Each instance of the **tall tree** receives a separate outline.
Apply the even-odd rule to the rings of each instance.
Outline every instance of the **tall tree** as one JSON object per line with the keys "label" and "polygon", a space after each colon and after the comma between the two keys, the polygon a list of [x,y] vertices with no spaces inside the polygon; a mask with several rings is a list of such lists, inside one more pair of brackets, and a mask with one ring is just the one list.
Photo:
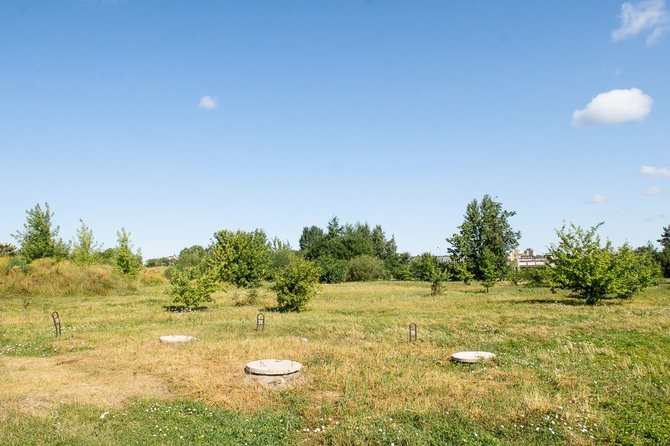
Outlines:
{"label": "tall tree", "polygon": [[670,224],[669,226],[664,227],[662,232],[661,237],[658,241],[661,246],[661,250],[657,253],[657,258],[662,268],[664,277],[670,277]]}
{"label": "tall tree", "polygon": [[20,253],[26,260],[31,261],[40,258],[48,257],[63,258],[67,256],[68,250],[68,246],[58,237],[59,227],[52,228],[52,218],[54,214],[50,209],[48,203],[45,203],[44,209],[38,204],[32,209],[26,211],[27,216],[27,220],[24,226],[24,231],[17,231],[17,233],[11,235],[16,239],[20,246]]}
{"label": "tall tree", "polygon": [[72,247],[72,258],[76,263],[85,264],[90,264],[94,262],[97,255],[101,249],[101,245],[97,243],[94,239],[92,230],[80,219],[81,226],[77,231]]}
{"label": "tall tree", "polygon": [[511,228],[508,219],[516,214],[516,212],[504,210],[501,203],[494,200],[489,195],[485,195],[480,202],[475,199],[467,205],[464,221],[459,227],[459,231],[446,240],[452,246],[448,249],[453,261],[461,262],[467,270],[475,279],[484,280],[484,256],[487,249],[490,253],[487,262],[493,265],[486,265],[487,271],[486,277],[490,276],[491,267],[497,278],[503,277],[509,268],[508,252],[517,247],[521,234]]}
{"label": "tall tree", "polygon": [[118,244],[116,250],[116,257],[115,261],[117,269],[123,274],[131,278],[134,278],[138,276],[142,266],[142,258],[141,253],[138,249],[137,253],[133,253],[133,248],[130,239],[130,233],[125,230],[125,228],[121,228],[121,230],[117,231]]}

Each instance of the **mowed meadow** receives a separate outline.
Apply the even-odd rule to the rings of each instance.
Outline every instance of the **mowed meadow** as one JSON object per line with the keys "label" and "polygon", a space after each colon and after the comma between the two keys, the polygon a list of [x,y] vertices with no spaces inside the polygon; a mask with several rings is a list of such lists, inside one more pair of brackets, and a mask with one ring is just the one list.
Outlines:
{"label": "mowed meadow", "polygon": [[[97,297],[0,297],[0,444],[99,445],[188,445],[195,444],[250,445],[365,445],[522,444],[670,444],[670,285],[666,282],[628,300],[606,301],[594,306],[545,289],[498,283],[487,294],[479,284],[446,283],[442,295],[430,296],[430,284],[422,282],[376,282],[323,285],[304,313],[265,312],[266,329],[256,332],[256,313],[275,304],[275,295],[263,288],[255,305],[237,306],[244,291],[233,288],[216,294],[206,310],[180,313],[168,311],[167,285],[158,281]],[[303,363],[303,375],[292,388],[266,389],[244,375],[246,362],[264,358],[292,359]],[[496,361],[469,366],[450,363],[450,354],[467,349],[496,352]],[[198,337],[196,342],[180,345],[160,344],[159,335],[182,334]],[[51,312],[59,311],[63,336],[55,338]],[[408,324],[418,324],[418,341],[408,342]]]}

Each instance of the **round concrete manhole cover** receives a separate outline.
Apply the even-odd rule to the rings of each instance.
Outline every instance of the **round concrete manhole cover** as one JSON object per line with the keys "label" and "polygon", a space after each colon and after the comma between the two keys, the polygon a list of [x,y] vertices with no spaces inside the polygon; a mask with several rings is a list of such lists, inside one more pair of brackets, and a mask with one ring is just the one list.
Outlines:
{"label": "round concrete manhole cover", "polygon": [[245,371],[246,373],[254,375],[273,376],[279,376],[295,374],[301,370],[302,366],[299,362],[288,360],[266,359],[253,361],[246,364]]}
{"label": "round concrete manhole cover", "polygon": [[192,336],[180,335],[168,335],[164,336],[160,336],[160,342],[163,343],[187,343],[196,340],[196,338]]}
{"label": "round concrete manhole cover", "polygon": [[482,351],[467,351],[455,353],[451,355],[451,359],[453,362],[464,363],[476,363],[482,361],[486,361],[494,359],[496,356],[494,353]]}

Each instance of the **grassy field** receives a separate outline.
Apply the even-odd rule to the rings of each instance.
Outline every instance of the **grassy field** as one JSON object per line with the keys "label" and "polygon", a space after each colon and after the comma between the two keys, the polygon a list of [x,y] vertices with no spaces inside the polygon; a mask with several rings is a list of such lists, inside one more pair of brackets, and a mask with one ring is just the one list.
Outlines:
{"label": "grassy field", "polygon": [[[171,313],[163,308],[169,304],[163,285],[141,287],[133,293],[100,297],[66,297],[0,298],[0,444],[99,445],[103,444],[342,445],[545,444],[670,444],[670,286],[666,283],[628,301],[608,302],[593,307],[547,290],[497,284],[487,295],[479,285],[448,284],[443,296],[430,296],[428,283],[379,282],[325,286],[303,314],[266,313],[266,330],[255,331],[255,317],[259,309],[274,304],[273,295],[265,290],[256,306],[234,306],[233,290],[218,294],[205,312]],[[244,377],[244,363],[260,358],[288,358],[303,363],[303,378],[291,389],[269,390]],[[449,354],[463,350],[488,350],[499,355],[494,363],[467,366],[450,363]],[[158,337],[167,333],[197,336],[197,342],[183,345],[159,344]],[[50,313],[59,311],[63,325],[62,337],[55,339]],[[408,323],[418,323],[418,342],[408,343]]]}

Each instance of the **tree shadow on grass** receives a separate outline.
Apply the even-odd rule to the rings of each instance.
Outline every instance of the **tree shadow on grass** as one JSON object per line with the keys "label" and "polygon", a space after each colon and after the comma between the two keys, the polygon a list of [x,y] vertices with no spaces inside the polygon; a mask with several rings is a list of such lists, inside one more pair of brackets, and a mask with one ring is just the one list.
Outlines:
{"label": "tree shadow on grass", "polygon": [[167,306],[163,306],[164,310],[169,312],[178,313],[200,312],[205,311],[209,308],[205,306],[199,306],[191,308],[185,307],[186,306],[172,305],[165,305]]}
{"label": "tree shadow on grass", "polygon": [[623,303],[622,300],[611,300],[609,299],[600,301],[595,304],[588,304],[584,299],[578,298],[563,297],[555,299],[545,298],[538,298],[521,300],[517,299],[507,299],[498,302],[516,304],[556,304],[569,306],[582,307],[612,306],[620,305]]}

